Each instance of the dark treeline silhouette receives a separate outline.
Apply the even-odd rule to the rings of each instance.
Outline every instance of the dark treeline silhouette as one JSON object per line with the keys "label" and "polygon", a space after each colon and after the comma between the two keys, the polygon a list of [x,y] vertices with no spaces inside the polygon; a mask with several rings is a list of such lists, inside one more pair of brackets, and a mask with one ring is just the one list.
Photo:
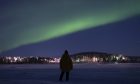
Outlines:
{"label": "dark treeline silhouette", "polygon": [[[140,56],[125,56],[118,54],[110,54],[106,53],[94,52],[83,52],[85,53],[81,53],[70,55],[71,58],[74,63],[117,63],[115,62],[120,63],[140,63]],[[49,61],[53,61],[56,59],[52,57],[39,57],[35,56],[29,57],[19,57],[19,60],[18,57],[17,58],[18,60],[14,61],[14,57],[10,56],[12,57],[2,56],[4,57],[0,56],[0,64],[43,64],[54,63],[56,62],[51,62]]]}

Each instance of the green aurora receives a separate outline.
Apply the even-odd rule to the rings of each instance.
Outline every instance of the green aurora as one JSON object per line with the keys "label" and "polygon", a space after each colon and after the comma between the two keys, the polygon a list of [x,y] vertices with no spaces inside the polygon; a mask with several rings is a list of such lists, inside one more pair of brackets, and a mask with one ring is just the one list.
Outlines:
{"label": "green aurora", "polygon": [[[37,10],[32,10],[37,4],[36,2],[36,5],[33,5],[33,8],[29,8],[28,11],[31,11],[31,15],[29,15],[29,13],[24,12],[24,14],[22,14],[23,12],[18,12],[24,9],[27,11],[27,8],[30,6],[24,7],[26,4],[21,5],[21,8],[16,9],[15,13],[11,13],[13,12],[10,9],[14,10],[15,7],[11,8],[4,13],[8,13],[4,16],[16,17],[15,16],[14,14],[17,14],[21,21],[20,25],[18,21],[17,21],[12,24],[7,24],[9,23],[6,24],[11,26],[7,26],[5,27],[9,32],[12,28],[12,30],[10,34],[13,36],[7,36],[5,40],[5,38],[2,39],[2,43],[0,44],[4,44],[0,47],[1,49],[1,51],[18,47],[22,45],[24,45],[52,39],[69,34],[84,30],[91,28],[95,28],[98,26],[104,25],[112,23],[123,20],[127,18],[131,17],[140,13],[140,1],[138,0],[121,0],[123,1],[118,0],[118,2],[113,0],[107,2],[101,1],[100,2],[95,0],[91,1],[88,3],[84,3],[84,0],[80,1],[76,3],[74,1],[62,3],[64,4],[67,4],[62,7],[61,6],[62,4],[61,5],[62,2],[57,3],[53,2],[50,2],[50,5],[48,6],[43,5]],[[44,7],[45,6],[46,7],[44,10],[49,9],[49,11],[50,15],[46,15],[45,17],[46,12],[45,14],[41,16],[41,13],[44,13],[43,10],[38,11],[40,10],[39,9],[43,9]],[[32,20],[34,20],[38,21],[37,20],[36,17],[42,22],[36,22]],[[31,16],[32,16],[32,19],[27,17],[26,16],[26,15],[30,17]],[[15,31],[16,31],[16,35],[12,35]],[[79,7],[74,9],[75,6],[80,6]],[[41,12],[38,14],[33,14],[37,12]],[[98,2],[98,4],[96,3],[94,3],[94,1]],[[72,8],[74,2],[75,4],[74,8],[73,6]],[[4,32],[3,34],[0,34],[6,36]],[[63,7],[66,7],[66,9],[63,9]],[[50,10],[54,10],[55,11],[50,11]],[[25,16],[21,16],[24,15],[25,13]],[[42,18],[43,19],[40,19],[38,18]],[[82,5],[85,4],[85,6]],[[59,7],[60,6],[60,8],[56,8]],[[11,28],[8,27],[12,26],[11,27]],[[82,4],[77,4],[80,3]],[[59,14],[60,12],[60,16]],[[51,15],[52,13],[52,17]],[[56,13],[56,17],[55,15]]]}

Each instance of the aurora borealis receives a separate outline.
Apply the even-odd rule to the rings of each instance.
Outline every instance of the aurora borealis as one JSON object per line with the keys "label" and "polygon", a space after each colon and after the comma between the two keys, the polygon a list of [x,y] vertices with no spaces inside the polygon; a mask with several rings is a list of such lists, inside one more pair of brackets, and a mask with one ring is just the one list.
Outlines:
{"label": "aurora borealis", "polygon": [[99,26],[106,25],[112,23],[121,21],[134,16],[140,14],[140,0],[88,0],[0,0],[0,51],[3,51],[18,47],[24,45],[35,43],[48,40],[53,39],[73,33],[86,30],[91,28],[95,28]]}

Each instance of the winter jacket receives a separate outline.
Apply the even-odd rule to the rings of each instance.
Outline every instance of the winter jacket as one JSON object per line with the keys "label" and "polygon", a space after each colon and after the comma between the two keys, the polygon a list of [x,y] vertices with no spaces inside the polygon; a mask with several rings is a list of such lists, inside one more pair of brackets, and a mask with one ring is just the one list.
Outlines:
{"label": "winter jacket", "polygon": [[73,64],[71,59],[68,54],[64,53],[60,60],[60,69],[63,71],[68,72],[72,70],[73,68]]}

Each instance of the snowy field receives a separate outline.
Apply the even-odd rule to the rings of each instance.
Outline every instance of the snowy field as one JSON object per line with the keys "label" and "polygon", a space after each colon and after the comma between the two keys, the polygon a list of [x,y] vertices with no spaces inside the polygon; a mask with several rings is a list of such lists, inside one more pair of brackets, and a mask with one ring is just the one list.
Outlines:
{"label": "snowy field", "polygon": [[70,79],[67,83],[65,80],[61,82],[58,81],[60,73],[59,66],[58,64],[22,64],[20,65],[0,65],[0,84],[140,84],[140,64],[76,64],[75,63],[74,68],[70,75]]}

